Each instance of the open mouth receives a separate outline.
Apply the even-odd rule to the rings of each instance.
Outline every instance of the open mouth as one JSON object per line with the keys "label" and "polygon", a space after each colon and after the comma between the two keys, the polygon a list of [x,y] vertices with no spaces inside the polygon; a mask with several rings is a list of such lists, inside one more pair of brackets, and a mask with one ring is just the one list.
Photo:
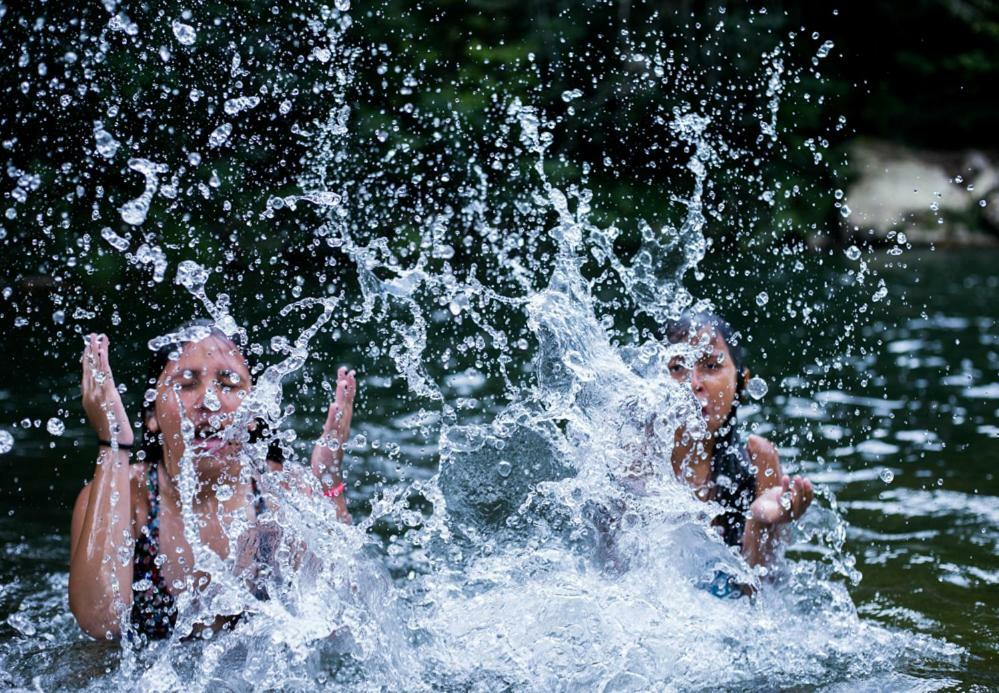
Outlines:
{"label": "open mouth", "polygon": [[224,429],[220,429],[207,422],[196,425],[193,445],[201,450],[212,452],[232,444],[232,441],[225,440],[224,435]]}

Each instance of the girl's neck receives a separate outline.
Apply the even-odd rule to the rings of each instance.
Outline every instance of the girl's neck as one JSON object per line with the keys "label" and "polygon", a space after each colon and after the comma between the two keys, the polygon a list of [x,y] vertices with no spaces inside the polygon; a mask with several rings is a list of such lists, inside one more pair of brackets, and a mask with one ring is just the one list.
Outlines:
{"label": "girl's neck", "polygon": [[[235,472],[208,478],[198,474],[198,488],[192,500],[192,508],[199,515],[205,517],[216,517],[219,506],[227,515],[246,505],[246,500],[251,493],[252,484],[239,481],[241,477],[237,467]],[[181,498],[176,477],[169,472],[165,461],[161,461],[158,468],[159,488],[163,501],[169,503],[179,511],[181,507]],[[227,484],[234,487],[234,491],[227,500],[219,502],[216,490],[220,484]]]}

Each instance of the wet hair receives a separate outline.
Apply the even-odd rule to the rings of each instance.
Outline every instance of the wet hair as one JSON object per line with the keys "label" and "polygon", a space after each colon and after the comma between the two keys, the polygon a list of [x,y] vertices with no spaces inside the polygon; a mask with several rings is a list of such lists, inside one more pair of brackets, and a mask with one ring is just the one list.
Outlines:
{"label": "wet hair", "polygon": [[[149,359],[144,387],[155,389],[164,370],[185,344],[194,341],[194,333],[200,333],[203,338],[215,337],[226,342],[235,349],[239,350],[239,345],[223,332],[211,320],[197,319],[183,323],[167,333],[166,337],[157,341],[157,347]],[[147,425],[148,419],[155,411],[155,397],[149,399],[144,395],[141,409],[142,433],[140,450],[142,454],[141,461],[153,464],[163,461],[162,433],[153,433]],[[255,442],[272,436],[264,421],[257,419],[257,425],[250,435],[250,441]],[[268,447],[267,459],[283,463],[283,452],[275,442]],[[254,370],[253,363],[245,351],[242,355],[252,378]]]}

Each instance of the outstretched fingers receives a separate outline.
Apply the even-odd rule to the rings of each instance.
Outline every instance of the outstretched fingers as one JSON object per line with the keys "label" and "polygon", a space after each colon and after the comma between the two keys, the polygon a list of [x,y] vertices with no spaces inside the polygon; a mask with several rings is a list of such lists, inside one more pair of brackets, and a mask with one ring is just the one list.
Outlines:
{"label": "outstretched fingers", "polygon": [[811,483],[808,479],[798,476],[794,477],[791,500],[790,519],[795,520],[802,516],[810,505],[814,497],[814,490]]}
{"label": "outstretched fingers", "polygon": [[356,380],[354,371],[341,368],[339,374],[335,400],[335,405],[341,414],[337,426],[337,434],[341,443],[345,443],[349,436],[353,410],[353,402],[356,391]]}
{"label": "outstretched fingers", "polygon": [[94,358],[93,353],[93,341],[94,335],[90,334],[84,340],[85,344],[81,359],[81,389],[85,398],[90,391],[92,384],[92,366]]}
{"label": "outstretched fingers", "polygon": [[356,390],[356,379],[355,372],[342,366],[338,371],[337,383],[334,394],[334,399],[329,408],[323,431],[324,437],[334,437],[339,444],[337,458],[342,457],[342,449],[349,436],[353,410],[353,403]]}

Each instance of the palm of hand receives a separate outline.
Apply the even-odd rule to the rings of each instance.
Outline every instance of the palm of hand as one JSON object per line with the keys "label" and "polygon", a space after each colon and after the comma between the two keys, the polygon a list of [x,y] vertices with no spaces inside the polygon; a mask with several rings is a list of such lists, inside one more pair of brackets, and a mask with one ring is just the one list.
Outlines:
{"label": "palm of hand", "polygon": [[800,477],[794,477],[793,482],[789,476],[784,475],[780,484],[764,490],[750,506],[750,512],[752,519],[761,524],[768,525],[787,523],[797,519],[807,510],[814,497],[814,492],[811,482],[807,479]]}
{"label": "palm of hand", "polygon": [[82,365],[82,374],[81,387],[83,408],[91,425],[101,440],[111,440],[113,433],[121,444],[132,444],[134,436],[120,394],[116,387],[109,363],[108,351],[109,343],[106,335],[89,334],[86,340],[86,345],[81,359]]}
{"label": "palm of hand", "polygon": [[349,437],[353,408],[353,402],[356,391],[356,380],[354,371],[348,371],[344,366],[338,370],[337,384],[333,403],[331,403],[321,436],[314,448],[311,459],[311,466],[314,474],[328,487],[333,487],[340,483],[341,469],[345,445]]}

